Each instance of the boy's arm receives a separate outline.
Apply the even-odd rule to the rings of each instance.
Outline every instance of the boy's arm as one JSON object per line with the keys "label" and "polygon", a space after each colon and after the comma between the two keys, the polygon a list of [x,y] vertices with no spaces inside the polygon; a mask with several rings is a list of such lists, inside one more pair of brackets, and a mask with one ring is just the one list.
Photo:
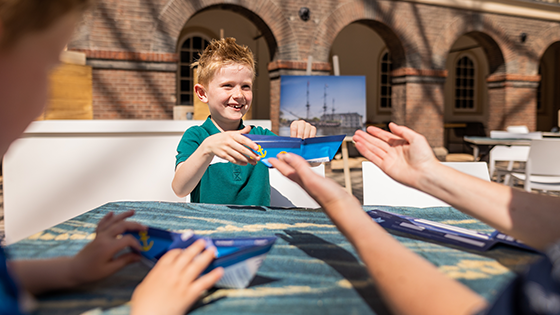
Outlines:
{"label": "boy's arm", "polygon": [[486,306],[484,299],[463,285],[445,276],[434,266],[419,256],[409,250],[388,234],[365,213],[358,201],[330,179],[326,179],[317,175],[309,169],[308,165],[302,158],[292,154],[283,154],[277,159],[269,159],[272,165],[286,176],[300,185],[315,199],[341,232],[346,236],[356,249],[385,300],[395,314],[412,314],[416,315],[429,314],[472,314]]}
{"label": "boy's arm", "polygon": [[184,197],[191,193],[201,179],[214,157],[217,156],[234,164],[245,165],[249,163],[254,165],[261,159],[250,149],[258,150],[258,146],[248,138],[242,135],[250,132],[252,126],[247,126],[243,129],[238,131],[229,131],[223,132],[207,137],[187,160],[177,165],[174,177],[172,183],[172,188],[176,195],[180,197]]}
{"label": "boy's arm", "polygon": [[126,248],[130,247],[141,250],[138,241],[130,235],[119,237],[127,230],[145,230],[146,227],[138,223],[124,220],[133,215],[135,211],[129,211],[118,215],[108,214],[99,222],[96,231],[96,236],[94,240],[86,245],[76,256],[41,260],[17,260],[8,262],[9,267],[23,287],[32,294],[39,294],[47,291],[70,288],[81,284],[99,280],[115,272],[128,264],[139,260],[139,256],[134,253],[127,253],[114,258],[117,253]]}
{"label": "boy's arm", "polygon": [[558,215],[559,199],[554,197],[532,194],[500,184],[485,181],[452,169],[438,162],[425,138],[408,128],[391,123],[390,127],[393,134],[374,127],[368,127],[368,133],[360,131],[356,132],[354,139],[357,149],[367,158],[379,167],[392,178],[406,185],[419,189],[448,203],[457,209],[482,221],[502,232],[512,236],[538,249],[543,249],[560,238],[560,216]]}

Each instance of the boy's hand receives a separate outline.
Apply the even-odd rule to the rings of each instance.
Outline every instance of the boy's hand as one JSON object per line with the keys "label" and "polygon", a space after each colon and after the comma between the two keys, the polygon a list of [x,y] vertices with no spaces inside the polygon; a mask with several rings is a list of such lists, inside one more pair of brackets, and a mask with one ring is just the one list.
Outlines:
{"label": "boy's hand", "polygon": [[162,257],[150,272],[134,291],[131,301],[131,314],[184,314],[199,297],[201,293],[213,286],[223,276],[223,268],[217,268],[199,278],[200,273],[205,270],[214,257],[215,248],[211,248],[201,252],[205,246],[204,240],[198,240],[186,249],[175,249],[168,252]]}
{"label": "boy's hand", "polygon": [[299,120],[297,121],[293,121],[291,125],[290,126],[290,137],[297,137],[302,139],[311,138],[316,136],[316,127],[303,120]]}
{"label": "boy's hand", "polygon": [[260,159],[260,157],[250,149],[258,150],[258,145],[248,138],[242,135],[250,132],[252,126],[247,126],[243,129],[238,131],[228,131],[213,135],[204,140],[203,144],[208,152],[223,159],[235,164],[244,165],[250,164],[255,165]]}
{"label": "boy's hand", "polygon": [[126,230],[137,231],[142,231],[148,228],[136,222],[128,221],[124,220],[133,215],[133,210],[116,215],[110,212],[101,219],[96,229],[96,235],[95,239],[84,247],[77,255],[72,258],[70,274],[76,285],[98,280],[110,275],[127,265],[134,262],[139,261],[140,257],[137,253],[126,253],[114,258],[117,253],[125,248],[131,247],[141,251],[141,247],[137,240],[131,235],[121,236]]}

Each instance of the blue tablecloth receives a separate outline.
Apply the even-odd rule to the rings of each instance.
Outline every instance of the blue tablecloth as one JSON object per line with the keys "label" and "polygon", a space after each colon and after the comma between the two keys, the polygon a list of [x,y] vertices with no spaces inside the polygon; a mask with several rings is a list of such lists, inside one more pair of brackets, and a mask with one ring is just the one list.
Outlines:
{"label": "blue tablecloth", "polygon": [[[23,258],[27,259],[44,258],[75,254],[91,239],[97,222],[109,211],[120,212],[135,208],[136,214],[132,219],[150,226],[176,231],[192,229],[198,234],[216,237],[267,236],[276,235],[278,240],[263,263],[256,277],[248,288],[240,290],[212,290],[191,312],[196,314],[389,314],[363,264],[352,247],[320,209],[286,209],[258,207],[152,202],[118,202],[109,203],[7,247],[8,255],[14,259]],[[535,254],[512,248],[500,247],[484,253],[470,252],[404,236],[395,236],[406,246],[438,266],[444,273],[462,282],[489,300],[514,276],[513,270],[519,269],[536,258]],[[137,262],[107,279],[67,292],[58,292],[39,297],[37,314],[77,314],[93,309],[92,313],[104,311],[111,314],[128,314],[129,308],[127,304],[134,288],[148,272],[148,268]],[[492,231],[489,227],[451,208],[429,208],[425,209],[365,206],[364,210],[377,209],[399,213],[486,232]]]}

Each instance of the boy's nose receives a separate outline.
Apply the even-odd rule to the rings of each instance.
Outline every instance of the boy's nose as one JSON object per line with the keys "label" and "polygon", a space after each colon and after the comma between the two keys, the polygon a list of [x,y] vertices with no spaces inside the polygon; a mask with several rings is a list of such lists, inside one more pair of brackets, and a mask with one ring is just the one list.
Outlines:
{"label": "boy's nose", "polygon": [[235,99],[240,99],[244,98],[244,94],[242,92],[241,88],[236,88],[233,90],[232,97]]}

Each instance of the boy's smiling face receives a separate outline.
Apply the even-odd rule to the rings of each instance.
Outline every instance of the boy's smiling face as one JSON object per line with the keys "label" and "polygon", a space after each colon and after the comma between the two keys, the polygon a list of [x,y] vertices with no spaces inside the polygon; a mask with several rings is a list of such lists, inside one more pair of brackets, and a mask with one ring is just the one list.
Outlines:
{"label": "boy's smiling face", "polygon": [[211,116],[216,124],[225,131],[237,129],[240,121],[250,108],[253,96],[252,91],[252,84],[253,72],[246,66],[242,64],[225,65],[218,70],[210,81],[207,87],[197,84],[195,90],[201,101],[208,104]]}

